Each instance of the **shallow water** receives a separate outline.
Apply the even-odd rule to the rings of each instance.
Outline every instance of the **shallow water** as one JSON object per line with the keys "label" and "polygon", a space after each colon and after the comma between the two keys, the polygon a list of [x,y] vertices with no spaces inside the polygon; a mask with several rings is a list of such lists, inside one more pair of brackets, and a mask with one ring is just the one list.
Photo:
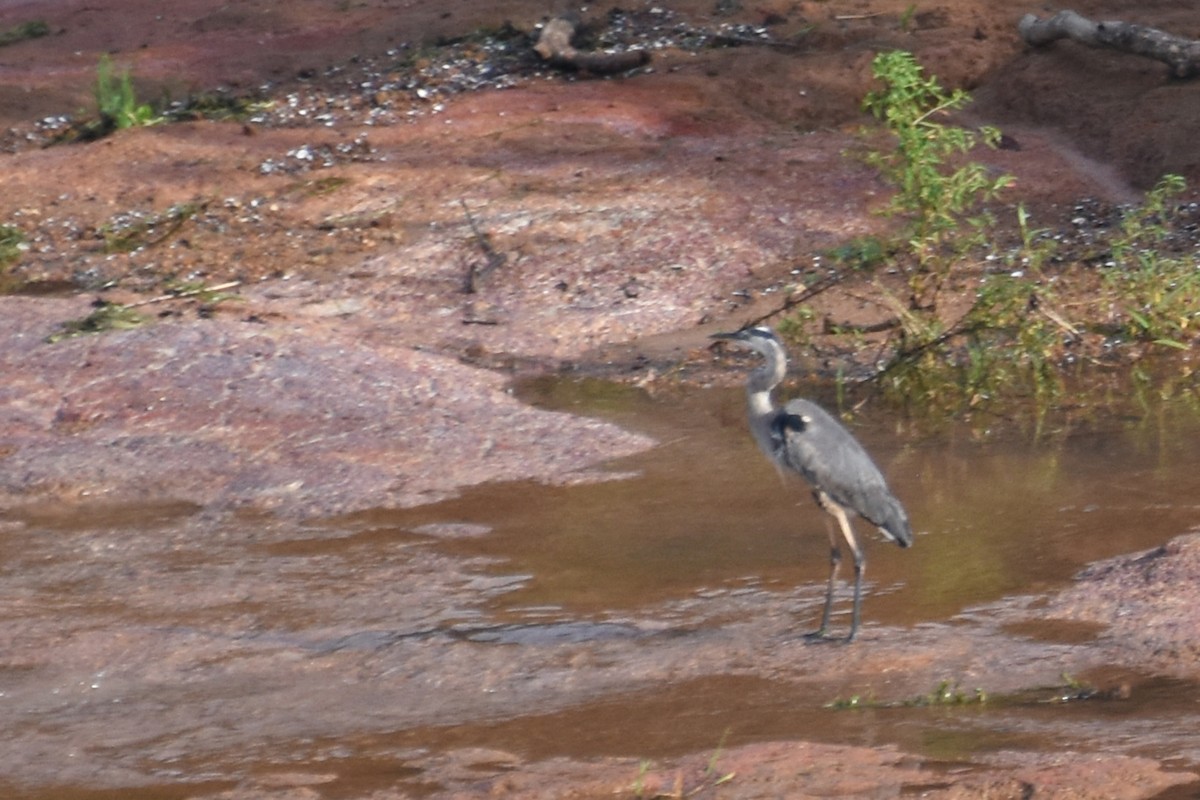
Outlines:
{"label": "shallow water", "polygon": [[[100,798],[119,787],[153,786],[147,797],[187,796],[280,768],[333,772],[321,796],[352,797],[379,787],[424,785],[427,754],[462,747],[491,747],[526,758],[669,755],[769,739],[807,739],[862,745],[895,744],[933,764],[955,765],[1004,749],[1056,750],[1059,746],[1170,758],[1177,766],[1200,766],[1191,733],[1200,721],[1194,685],[1120,672],[1086,676],[1102,686],[1130,683],[1129,699],[1052,704],[1036,693],[979,707],[826,709],[846,689],[834,678],[812,685],[773,679],[771,666],[726,674],[648,669],[660,650],[699,648],[757,613],[785,616],[781,630],[748,628],[765,656],[815,623],[827,568],[826,520],[802,486],[783,482],[755,449],[745,429],[740,391],[712,390],[654,399],[638,391],[596,382],[543,381],[523,387],[526,398],[549,407],[602,416],[659,438],[659,448],[609,467],[623,479],[577,485],[494,484],[436,505],[299,525],[249,516],[215,518],[181,505],[0,517],[0,602],[5,660],[0,666],[0,772],[6,796]],[[1159,545],[1200,521],[1200,427],[1191,418],[1122,421],[1059,439],[986,441],[947,431],[914,443],[900,440],[882,415],[859,420],[854,428],[908,507],[918,539],[909,551],[870,537],[864,624],[889,639],[918,639],[931,626],[964,625],[1011,599],[1053,592],[1088,562]],[[1064,648],[1096,633],[1086,626],[1031,623],[1018,633]],[[455,704],[454,697],[479,683],[503,688],[515,681],[533,685],[529,695],[506,700],[502,691]],[[594,681],[577,694],[535,685],[556,669],[566,683]],[[925,691],[944,677],[931,670]],[[879,645],[867,635],[859,654]]]}
{"label": "shallow water", "polygon": [[[612,466],[614,470],[636,472],[633,479],[565,488],[494,485],[471,491],[458,500],[414,512],[417,518],[483,524],[491,533],[447,542],[448,550],[503,558],[506,568],[534,577],[505,602],[585,613],[643,606],[717,587],[823,582],[828,564],[827,520],[801,481],[781,478],[760,454],[746,432],[741,391],[712,390],[656,401],[637,391],[598,382],[527,384],[525,398],[543,407],[601,416],[659,438],[660,447]],[[902,443],[881,416],[860,421],[853,427],[909,511],[917,541],[911,551],[900,550],[860,524],[867,545],[868,578],[887,599],[867,605],[866,619],[901,625],[949,619],[962,610],[1016,593],[1037,593],[1065,583],[1081,567],[1096,560],[1156,546],[1200,522],[1200,424],[1184,414],[1167,421],[1112,421],[1105,429],[1036,443],[1026,436],[982,443],[968,433],[943,432],[922,442]]]}

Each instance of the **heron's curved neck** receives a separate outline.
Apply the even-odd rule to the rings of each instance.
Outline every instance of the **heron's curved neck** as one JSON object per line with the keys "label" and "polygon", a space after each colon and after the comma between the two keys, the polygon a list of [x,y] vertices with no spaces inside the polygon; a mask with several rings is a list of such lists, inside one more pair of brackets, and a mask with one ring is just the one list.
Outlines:
{"label": "heron's curved neck", "polygon": [[782,352],[777,349],[772,349],[763,353],[764,363],[750,373],[746,385],[746,390],[751,416],[764,416],[773,412],[774,408],[770,392],[784,379],[786,372],[786,359]]}

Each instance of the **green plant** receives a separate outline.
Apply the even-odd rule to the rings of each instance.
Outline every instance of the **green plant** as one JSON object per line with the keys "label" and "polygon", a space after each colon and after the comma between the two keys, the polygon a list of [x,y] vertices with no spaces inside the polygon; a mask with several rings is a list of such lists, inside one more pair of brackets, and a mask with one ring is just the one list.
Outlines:
{"label": "green plant", "polygon": [[881,701],[856,695],[846,699],[837,698],[824,707],[836,710],[899,708],[976,705],[986,704],[991,697],[982,689],[978,688],[969,693],[961,691],[958,684],[944,679],[929,693],[898,701]]}
{"label": "green plant", "polygon": [[866,699],[859,695],[852,695],[847,698],[836,698],[825,705],[825,708],[836,710],[850,710],[862,708],[870,708],[881,707],[881,705],[872,699]]}
{"label": "green plant", "polygon": [[903,331],[898,345],[874,380],[892,400],[934,412],[984,409],[1001,399],[1031,398],[1040,416],[1063,388],[1060,367],[1067,343],[1078,339],[1079,331],[1055,310],[1058,303],[1055,285],[1034,268],[1039,256],[1013,256],[1028,266],[1024,269],[986,274],[978,279],[969,308],[958,318],[945,322],[940,316],[904,307],[899,301],[892,301]]}
{"label": "green plant", "polygon": [[646,778],[652,765],[651,761],[647,759],[642,759],[639,763],[638,772],[631,787],[634,797],[640,800],[645,797],[646,785]]}
{"label": "green plant", "polygon": [[974,304],[963,322],[971,368],[966,381],[970,405],[977,405],[982,398],[976,393],[996,395],[1003,391],[1011,395],[1019,392],[1033,396],[1040,407],[1057,395],[1061,387],[1058,369],[1063,335],[1075,333],[1059,315],[1046,309],[1055,306],[1055,293],[1052,285],[1025,274],[1016,272],[989,275],[982,281]]}
{"label": "green plant", "polygon": [[810,304],[801,304],[790,314],[780,320],[777,329],[780,336],[802,347],[807,347],[811,341],[809,334],[810,325],[816,320],[817,314]]}
{"label": "green plant", "polygon": [[677,800],[700,795],[709,789],[714,789],[732,781],[736,776],[735,772],[722,773],[718,768],[717,764],[724,752],[726,741],[731,731],[727,728],[722,735],[717,747],[710,756],[704,769],[703,780],[700,784],[685,790],[683,770],[676,773],[674,784],[669,790],[664,787],[652,789],[648,788],[650,771],[653,765],[649,759],[643,759],[639,762],[638,773],[629,789],[637,800],[665,800],[672,798]]}
{"label": "green plant", "polygon": [[[878,54],[872,68],[884,87],[868,94],[863,105],[882,122],[891,146],[868,152],[866,159],[895,190],[883,211],[902,223],[896,242],[869,248],[857,239],[837,250],[850,263],[885,263],[904,278],[903,297],[879,282],[883,305],[894,314],[894,336],[875,381],[892,399],[938,412],[982,408],[1001,396],[1030,396],[1041,406],[1059,390],[1057,367],[1065,331],[1072,329],[1054,309],[1057,297],[1041,271],[1054,255],[1054,241],[1032,226],[1023,204],[1016,209],[1021,245],[997,261],[1008,269],[980,271],[980,254],[996,248],[997,222],[985,205],[1013,182],[1009,176],[994,176],[981,164],[963,159],[978,144],[994,145],[1001,135],[994,127],[973,131],[946,122],[945,115],[966,105],[971,97],[962,90],[946,91],[933,76],[928,78],[910,53],[895,51]],[[969,305],[949,311],[941,296],[950,287],[970,298]]]}
{"label": "green plant", "polygon": [[97,77],[94,89],[94,95],[101,126],[106,131],[156,124],[159,120],[151,105],[138,102],[128,68],[119,77],[114,75],[111,59],[103,54],[97,66]]}
{"label": "green plant", "polygon": [[1147,194],[1143,203],[1123,216],[1118,234],[1110,243],[1113,259],[1118,262],[1125,262],[1132,253],[1138,256],[1144,256],[1155,247],[1162,244],[1169,234],[1167,223],[1171,215],[1170,201],[1186,190],[1186,182],[1182,176],[1166,173]]}
{"label": "green plant", "polygon": [[53,343],[84,335],[112,330],[126,330],[139,327],[146,322],[145,318],[125,305],[110,303],[106,301],[97,301],[94,310],[85,317],[63,323],[61,330],[47,337],[46,342]]}
{"label": "green plant", "polygon": [[[948,123],[945,116],[971,100],[966,92],[945,90],[905,52],[877,55],[872,67],[883,87],[868,94],[863,105],[882,122],[883,131],[863,135],[874,146],[886,134],[888,146],[868,151],[865,158],[895,190],[883,210],[900,224],[894,240],[860,237],[824,253],[835,270],[827,270],[827,289],[853,274],[888,268],[874,280],[879,302],[892,318],[867,326],[831,327],[826,316],[808,305],[809,293],[780,310],[793,312],[778,326],[789,338],[809,343],[814,333],[852,337],[842,342],[862,358],[866,344],[879,348],[871,355],[871,383],[890,399],[935,418],[988,408],[1000,401],[1031,401],[1039,432],[1047,412],[1072,377],[1067,365],[1135,360],[1146,352],[1189,349],[1200,333],[1200,273],[1193,252],[1180,244],[1178,195],[1187,188],[1182,178],[1167,174],[1137,207],[1128,210],[1102,241],[1087,244],[1088,253],[1059,252],[1059,236],[1035,227],[1024,203],[1015,205],[1015,225],[1001,226],[988,206],[1012,181],[968,159],[973,147],[996,144],[1001,134],[995,129],[968,130]],[[1175,378],[1134,364],[1130,375],[1142,397],[1151,392],[1186,395],[1200,384],[1200,372],[1184,364]],[[1123,351],[1112,346],[1124,342],[1140,345]],[[871,334],[887,332],[882,342]]]}
{"label": "green plant", "polygon": [[173,122],[199,120],[243,120],[253,115],[270,109],[273,105],[272,101],[255,96],[236,95],[221,91],[212,91],[193,94],[172,103],[162,110],[161,116],[164,120]]}
{"label": "green plant", "polygon": [[6,268],[17,261],[26,248],[26,242],[24,234],[20,228],[10,224],[0,224],[0,269]]}
{"label": "green plant", "polygon": [[718,774],[717,764],[725,749],[726,742],[731,731],[730,727],[724,730],[716,748],[708,760],[705,771],[706,778],[710,781],[712,786],[719,786],[732,780],[737,774],[733,772]]}
{"label": "green plant", "polygon": [[941,289],[961,255],[984,240],[980,233],[992,220],[980,205],[1013,183],[1011,176],[992,177],[981,163],[972,162],[954,166],[954,157],[968,152],[981,142],[993,147],[1001,138],[998,129],[986,127],[977,132],[941,121],[948,113],[965,107],[971,96],[960,88],[947,93],[934,77],[927,77],[911,53],[891,50],[877,55],[872,64],[874,75],[885,87],[867,94],[863,107],[880,120],[893,139],[893,148],[868,152],[867,159],[896,190],[884,211],[904,221],[903,241],[914,263],[904,265],[910,289],[909,303],[913,308],[934,307]]}
{"label": "green plant", "polygon": [[980,688],[969,691],[962,690],[957,682],[942,680],[930,692],[901,700],[883,701],[857,695],[844,699],[838,698],[826,704],[824,708],[836,710],[937,708],[967,706],[1020,707],[1055,705],[1085,701],[1108,701],[1124,699],[1128,694],[1128,688],[1123,685],[1103,691],[1064,672],[1058,684],[1018,689],[1011,692],[993,695]]}
{"label": "green plant", "polygon": [[17,226],[9,224],[0,224],[0,293],[10,292],[22,286],[22,281],[14,275],[8,274],[8,268],[17,262],[28,247],[23,231]]}
{"label": "green plant", "polygon": [[927,695],[915,698],[909,701],[908,705],[915,706],[935,706],[981,704],[986,703],[989,695],[983,690],[977,687],[972,693],[966,693],[960,690],[958,684],[947,680],[942,680],[932,692]]}
{"label": "green plant", "polygon": [[1057,256],[1057,242],[1049,236],[1047,230],[1031,228],[1030,216],[1024,204],[1018,203],[1016,211],[1017,222],[1021,245],[1018,249],[1007,253],[1007,265],[1014,270],[1031,269],[1039,273],[1045,265]]}
{"label": "green plant", "polygon": [[83,335],[115,330],[125,330],[140,327],[149,320],[136,310],[145,306],[182,300],[189,300],[196,303],[201,316],[209,316],[218,304],[242,298],[227,291],[241,285],[241,281],[231,281],[210,287],[196,281],[170,285],[166,294],[122,305],[98,299],[93,305],[94,310],[85,317],[63,323],[59,331],[48,336],[46,341],[52,343]]}
{"label": "green plant", "polygon": [[853,238],[823,253],[836,264],[860,270],[869,270],[886,262],[894,254],[894,249],[879,237],[872,235],[867,235]]}
{"label": "green plant", "polygon": [[0,32],[0,46],[10,45],[22,41],[45,36],[50,33],[50,28],[44,21],[35,20],[22,23]]}
{"label": "green plant", "polygon": [[1168,173],[1149,191],[1143,204],[1125,214],[1115,236],[1110,243],[1111,260],[1103,274],[1109,304],[1116,312],[1115,334],[1123,338],[1179,349],[1188,347],[1183,339],[1194,334],[1200,314],[1200,276],[1192,258],[1164,255],[1164,246],[1170,234],[1171,200],[1184,191],[1187,185],[1182,177]]}

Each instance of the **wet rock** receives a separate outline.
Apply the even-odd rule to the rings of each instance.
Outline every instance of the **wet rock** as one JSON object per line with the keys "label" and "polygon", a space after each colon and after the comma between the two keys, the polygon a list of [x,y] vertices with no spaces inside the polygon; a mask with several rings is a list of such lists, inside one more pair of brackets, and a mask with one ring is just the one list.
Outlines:
{"label": "wet rock", "polygon": [[1161,547],[1138,554],[1103,561],[1083,571],[1072,588],[1054,597],[1044,610],[1047,616],[1097,623],[1103,626],[1098,647],[1111,654],[1115,662],[1139,669],[1150,669],[1193,679],[1200,678],[1200,576],[1200,532],[1176,537]]}
{"label": "wet rock", "polygon": [[[734,747],[681,758],[660,759],[612,758],[586,761],[562,758],[526,763],[503,751],[464,749],[428,759],[426,766],[444,779],[440,786],[422,795],[438,800],[509,796],[541,800],[566,798],[647,797],[717,797],[729,800],[773,800],[777,798],[898,797],[913,793],[938,800],[977,800],[1039,796],[1085,800],[1146,798],[1189,781],[1189,776],[1168,772],[1150,760],[1128,757],[1093,757],[1069,752],[1048,760],[1009,751],[992,767],[969,772],[934,769],[892,747],[869,748],[804,742],[775,742]],[[196,800],[252,800],[274,798],[249,789],[214,795],[204,795]],[[409,796],[399,792],[371,795],[379,800]]]}
{"label": "wet rock", "polygon": [[294,514],[334,514],[381,506],[408,506],[447,497],[460,487],[491,480],[532,479],[554,481],[587,479],[580,471],[598,461],[644,449],[651,441],[603,423],[535,410],[516,402],[505,390],[503,377],[403,346],[364,345],[333,333],[317,338],[312,326],[264,326],[229,320],[174,324],[47,343],[53,308],[66,315],[80,304],[0,297],[8,327],[0,362],[4,375],[0,452],[5,453],[2,491],[10,503],[47,493],[68,502],[139,501],[168,498],[213,507],[254,507]]}

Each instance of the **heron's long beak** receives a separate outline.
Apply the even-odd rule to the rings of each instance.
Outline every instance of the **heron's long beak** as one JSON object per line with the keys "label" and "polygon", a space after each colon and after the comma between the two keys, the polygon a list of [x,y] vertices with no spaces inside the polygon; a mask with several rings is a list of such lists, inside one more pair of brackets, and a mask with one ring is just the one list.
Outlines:
{"label": "heron's long beak", "polygon": [[722,340],[738,340],[742,338],[740,330],[736,332],[720,332],[709,335],[709,339]]}

